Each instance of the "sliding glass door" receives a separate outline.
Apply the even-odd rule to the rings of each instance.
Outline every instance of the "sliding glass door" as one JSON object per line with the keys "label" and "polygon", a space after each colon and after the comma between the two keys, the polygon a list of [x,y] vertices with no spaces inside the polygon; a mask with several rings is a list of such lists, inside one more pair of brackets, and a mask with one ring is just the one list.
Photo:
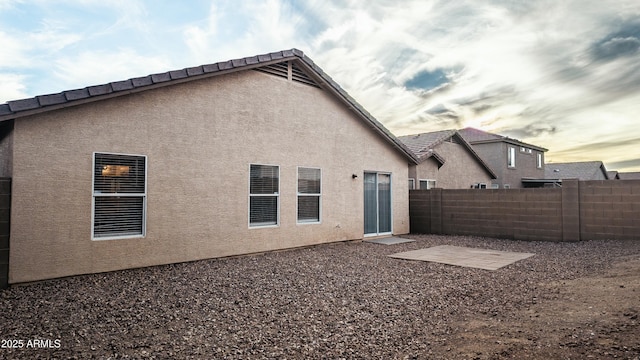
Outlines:
{"label": "sliding glass door", "polygon": [[364,229],[365,235],[371,235],[388,234],[392,232],[391,190],[391,174],[386,173],[364,172]]}

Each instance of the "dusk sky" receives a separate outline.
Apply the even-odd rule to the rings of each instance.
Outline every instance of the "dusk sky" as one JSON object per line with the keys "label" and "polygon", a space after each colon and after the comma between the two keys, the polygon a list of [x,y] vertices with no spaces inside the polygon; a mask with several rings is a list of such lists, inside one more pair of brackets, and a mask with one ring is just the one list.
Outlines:
{"label": "dusk sky", "polygon": [[293,48],[300,49],[397,136],[471,126],[547,148],[546,162],[603,160],[608,170],[640,171],[640,0],[540,0],[298,1],[285,0],[239,1],[33,0],[0,0],[0,102],[47,94],[166,71]]}

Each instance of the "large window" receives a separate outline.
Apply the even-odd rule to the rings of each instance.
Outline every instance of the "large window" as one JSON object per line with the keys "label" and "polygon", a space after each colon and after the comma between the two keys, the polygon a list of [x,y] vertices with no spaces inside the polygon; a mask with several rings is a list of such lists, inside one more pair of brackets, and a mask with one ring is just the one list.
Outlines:
{"label": "large window", "polygon": [[297,196],[297,219],[298,223],[320,223],[321,205],[321,169],[317,168],[298,167],[298,173]]}
{"label": "large window", "polygon": [[264,165],[250,164],[250,170],[249,209],[249,227],[272,226],[278,225],[279,217],[279,166]]}
{"label": "large window", "polygon": [[508,150],[508,160],[507,158],[509,168],[515,168],[516,166],[516,154],[515,147],[509,147]]}
{"label": "large window", "polygon": [[145,236],[146,228],[146,157],[138,155],[110,154],[105,153],[94,153],[93,180],[92,239],[109,239],[139,237]]}

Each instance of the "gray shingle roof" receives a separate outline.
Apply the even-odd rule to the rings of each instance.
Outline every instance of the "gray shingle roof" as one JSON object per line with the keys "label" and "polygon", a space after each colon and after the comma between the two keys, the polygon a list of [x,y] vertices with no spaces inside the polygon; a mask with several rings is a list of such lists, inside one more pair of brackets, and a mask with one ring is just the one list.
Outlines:
{"label": "gray shingle roof", "polygon": [[619,179],[618,171],[607,171],[607,175],[609,179],[613,180],[615,179]]}
{"label": "gray shingle roof", "polygon": [[452,137],[456,132],[456,130],[442,130],[444,131],[439,131],[398,137],[404,144],[420,158],[426,155],[435,147],[447,139]]}
{"label": "gray shingle roof", "polygon": [[640,172],[620,172],[618,173],[620,181],[621,180],[640,180]]}
{"label": "gray shingle roof", "polygon": [[397,138],[358,103],[327,74],[300,50],[294,48],[276,52],[177,70],[93,86],[23,99],[10,101],[0,105],[0,121],[10,120],[39,113],[101,100],[170,85],[238,71],[252,69],[292,60],[301,68],[308,73],[320,84],[322,88],[331,92],[341,100],[374,130],[389,142],[412,162],[417,163],[417,157]]}
{"label": "gray shingle roof", "polygon": [[481,130],[470,127],[468,127],[458,131],[461,136],[468,142],[473,145],[482,143],[505,142],[520,146],[528,147],[539,151],[546,152],[548,149],[540,147],[536,145],[529,144],[516,139],[511,138],[497,134],[491,133]]}
{"label": "gray shingle roof", "polygon": [[433,132],[402,136],[398,138],[416,155],[420,162],[422,162],[431,157],[434,157],[441,165],[444,164],[447,159],[444,158],[434,150],[436,147],[447,140],[455,137],[457,141],[467,149],[470,153],[483,167],[492,178],[497,178],[493,171],[482,159],[465,139],[461,136],[457,130],[443,130]]}
{"label": "gray shingle roof", "polygon": [[547,163],[545,166],[545,179],[578,179],[583,181],[592,180],[598,180],[602,179],[597,175],[603,175],[607,180],[608,178],[607,171],[602,161],[590,161],[586,162],[553,163]]}

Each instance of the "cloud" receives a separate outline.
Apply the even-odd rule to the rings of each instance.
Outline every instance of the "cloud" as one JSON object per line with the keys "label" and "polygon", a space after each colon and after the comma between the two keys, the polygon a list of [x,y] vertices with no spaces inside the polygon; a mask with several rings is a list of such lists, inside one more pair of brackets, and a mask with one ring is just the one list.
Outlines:
{"label": "cloud", "polygon": [[633,158],[635,159],[630,159],[622,161],[611,162],[607,164],[607,168],[610,169],[614,169],[618,171],[625,172],[630,171],[640,171],[640,158]]}
{"label": "cloud", "polygon": [[[523,127],[511,127],[507,130],[506,130],[501,134],[514,138],[522,139],[537,138],[544,136],[552,136],[557,131],[557,127],[554,125],[546,123],[539,123],[535,122],[527,125]],[[543,143],[538,145],[544,147]]]}
{"label": "cloud", "polygon": [[604,38],[594,44],[591,50],[592,57],[597,61],[605,61],[627,56],[631,56],[637,54],[640,48],[640,22],[628,22],[620,25],[620,29],[611,34],[607,34]]}
{"label": "cloud", "polygon": [[74,88],[78,88],[121,80],[125,80],[129,78],[143,76],[154,73],[172,70],[171,62],[163,57],[151,57],[140,54],[131,49],[122,49],[116,52],[105,52],[101,51],[91,52],[82,52],[76,56],[60,58],[53,63],[53,72],[60,91]]}
{"label": "cloud", "polygon": [[25,82],[26,78],[24,75],[10,74],[0,73],[0,99],[6,99],[6,101],[19,99],[28,97],[26,90]]}
{"label": "cloud", "polygon": [[207,63],[245,56],[298,47],[304,48],[306,43],[297,36],[296,25],[303,23],[303,19],[295,11],[291,3],[274,0],[261,1],[225,2],[211,4],[207,18],[202,24],[188,24],[183,28],[182,35],[190,53],[190,59],[200,63]]}

